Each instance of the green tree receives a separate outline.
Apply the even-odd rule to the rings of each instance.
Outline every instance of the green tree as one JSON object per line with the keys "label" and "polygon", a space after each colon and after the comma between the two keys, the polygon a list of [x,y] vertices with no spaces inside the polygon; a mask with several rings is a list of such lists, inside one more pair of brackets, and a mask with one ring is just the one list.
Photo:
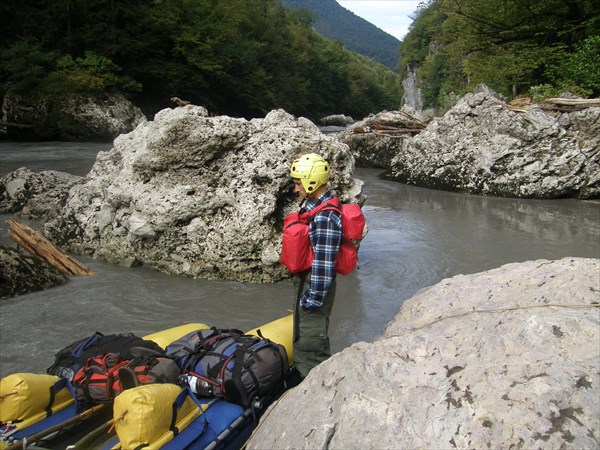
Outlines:
{"label": "green tree", "polygon": [[[590,0],[522,0],[518,2],[510,0],[436,0],[423,6],[401,48],[404,68],[408,66],[417,66],[428,106],[439,106],[450,93],[460,93],[472,90],[479,83],[486,83],[496,90],[510,96],[523,95],[532,86],[545,83],[558,83],[569,79],[570,85],[594,86],[594,59],[596,52],[593,37],[600,35],[600,4]],[[592,42],[583,50],[582,43],[590,38]],[[593,88],[594,93],[598,94],[597,88]]]}
{"label": "green tree", "polygon": [[399,81],[392,71],[365,58],[361,58],[317,34],[311,27],[311,15],[285,10],[277,0],[135,0],[124,2],[109,0],[29,0],[24,6],[15,0],[7,0],[0,5],[0,24],[7,26],[2,37],[7,52],[0,71],[0,81],[5,85],[38,86],[40,90],[53,91],[60,89],[95,92],[117,88],[131,91],[135,102],[149,115],[171,104],[168,100],[174,95],[205,106],[212,112],[249,117],[262,116],[271,109],[283,108],[295,114],[315,118],[324,114],[343,113],[361,116],[400,103]]}
{"label": "green tree", "polygon": [[576,47],[576,51],[572,53],[563,53],[560,58],[556,58],[556,65],[549,65],[547,72],[549,78],[554,85],[558,87],[566,87],[570,85],[578,86],[595,94],[600,96],[600,35],[595,35],[587,38]]}
{"label": "green tree", "polygon": [[38,40],[32,37],[28,37],[17,40],[0,52],[0,58],[2,61],[2,78],[5,88],[9,87],[19,92],[27,91],[40,85],[46,78],[53,68],[57,57],[56,52],[48,52],[41,44]]}

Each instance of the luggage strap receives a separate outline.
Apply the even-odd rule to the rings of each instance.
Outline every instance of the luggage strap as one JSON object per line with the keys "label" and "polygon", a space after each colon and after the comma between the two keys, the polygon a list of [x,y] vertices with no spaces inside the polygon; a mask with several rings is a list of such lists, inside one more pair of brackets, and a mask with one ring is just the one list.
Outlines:
{"label": "luggage strap", "polygon": [[[185,448],[205,432],[208,426],[208,423],[204,414],[203,405],[188,387],[185,387],[175,400],[172,406],[173,413],[170,430],[173,434],[173,438],[177,437],[177,441],[172,440],[161,448],[164,450],[178,450],[182,448]],[[191,398],[200,410],[200,416],[197,418],[184,429],[187,432],[182,434],[176,426],[177,412],[183,405],[187,397]],[[207,406],[207,408],[216,402],[214,398]],[[190,432],[192,430],[195,432]]]}
{"label": "luggage strap", "polygon": [[56,398],[56,394],[66,387],[73,398],[76,399],[76,396],[74,390],[70,381],[68,378],[62,378],[57,382],[52,386],[51,386],[49,390],[50,392],[50,396],[48,404],[45,409],[46,413],[46,417],[53,415],[52,408]]}

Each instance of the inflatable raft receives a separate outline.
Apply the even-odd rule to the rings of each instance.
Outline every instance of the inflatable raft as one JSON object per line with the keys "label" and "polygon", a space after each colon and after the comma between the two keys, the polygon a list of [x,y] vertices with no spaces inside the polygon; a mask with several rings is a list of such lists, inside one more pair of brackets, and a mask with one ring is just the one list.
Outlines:
{"label": "inflatable raft", "polygon": [[[76,403],[69,379],[51,375],[19,373],[0,379],[0,450],[33,449],[131,449],[135,448],[176,450],[193,449],[240,449],[263,412],[286,388],[283,381],[278,389],[260,398],[256,398],[249,407],[231,403],[219,397],[199,397],[190,388],[172,384],[149,384],[125,390],[115,397],[113,404],[96,404],[82,411]],[[292,359],[292,316],[290,315],[249,331],[245,334],[265,338],[284,347],[290,363]],[[191,332],[208,329],[208,325],[196,323],[183,325],[145,336],[144,339],[153,341],[163,348]]]}

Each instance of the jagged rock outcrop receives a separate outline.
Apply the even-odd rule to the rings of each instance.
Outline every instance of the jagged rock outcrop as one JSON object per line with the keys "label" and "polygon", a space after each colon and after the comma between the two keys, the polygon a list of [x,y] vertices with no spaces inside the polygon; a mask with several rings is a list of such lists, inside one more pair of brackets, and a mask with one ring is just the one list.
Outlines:
{"label": "jagged rock outcrop", "polygon": [[417,76],[417,69],[408,65],[406,77],[402,82],[404,93],[401,100],[401,104],[415,109],[416,110],[423,110],[423,101],[421,89],[418,85],[419,83]]}
{"label": "jagged rock outcrop", "polygon": [[264,416],[245,448],[252,449],[292,449],[325,448],[363,449],[434,448],[598,448],[600,441],[600,287],[598,283],[600,259],[566,258],[558,261],[541,260],[509,264],[490,271],[447,279],[407,300],[382,338],[373,343],[357,343],[335,355],[314,369],[299,386],[287,392]]}
{"label": "jagged rock outcrop", "polygon": [[391,162],[398,153],[399,149],[403,147],[407,142],[408,136],[399,136],[397,137],[383,136],[372,133],[355,133],[346,131],[338,134],[337,136],[340,141],[348,145],[352,152],[357,164],[361,167],[369,167],[389,169],[391,165]]}
{"label": "jagged rock outcrop", "polygon": [[467,95],[442,117],[434,119],[425,130],[407,142],[392,144],[398,152],[391,163],[391,177],[406,183],[430,188],[488,195],[529,198],[549,198],[572,197],[586,199],[600,197],[600,108],[594,107],[567,113],[550,113],[538,108],[531,108],[524,112],[513,111],[502,101],[486,93],[481,92]]}
{"label": "jagged rock outcrop", "polygon": [[70,188],[81,181],[82,177],[58,171],[50,171],[34,172],[26,168],[20,168],[0,178],[0,213],[19,213],[33,220],[45,222],[57,216],[65,204]]}
{"label": "jagged rock outcrop", "polygon": [[283,217],[298,206],[289,176],[290,162],[301,153],[318,152],[331,162],[331,186],[343,201],[363,202],[362,182],[353,178],[354,160],[347,146],[332,138],[323,135],[313,123],[306,119],[293,117],[282,110],[272,111],[263,119],[248,120],[224,116],[210,117],[203,107],[190,105],[159,112],[153,121],[141,124],[133,132],[116,138],[112,151],[100,153],[90,173],[79,183],[71,187],[63,211],[43,227],[44,234],[55,244],[68,251],[125,265],[143,264],[169,274],[214,279],[261,282],[271,282],[287,277],[285,269],[278,263]]}
{"label": "jagged rock outcrop", "polygon": [[0,298],[5,298],[45,289],[64,284],[70,280],[57,269],[34,257],[24,255],[15,249],[11,247],[0,245]]}
{"label": "jagged rock outcrop", "polygon": [[141,110],[126,99],[122,94],[114,93],[107,94],[94,98],[87,96],[46,96],[37,94],[23,95],[17,95],[9,92],[5,95],[2,107],[2,122],[13,124],[12,126],[4,126],[1,131],[5,138],[15,140],[109,141],[121,134],[129,132],[146,119]]}
{"label": "jagged rock outcrop", "polygon": [[571,197],[583,199],[600,198],[600,106],[581,108],[561,107],[572,111],[561,112],[547,105],[528,105],[526,109],[505,103],[503,98],[485,86],[478,86],[477,92],[467,95],[442,117],[435,118],[420,132],[392,133],[388,130],[369,127],[366,120],[339,134],[338,139],[349,145],[358,163],[362,165],[389,168],[390,177],[401,182],[435,189],[496,196],[531,198],[554,198]]}

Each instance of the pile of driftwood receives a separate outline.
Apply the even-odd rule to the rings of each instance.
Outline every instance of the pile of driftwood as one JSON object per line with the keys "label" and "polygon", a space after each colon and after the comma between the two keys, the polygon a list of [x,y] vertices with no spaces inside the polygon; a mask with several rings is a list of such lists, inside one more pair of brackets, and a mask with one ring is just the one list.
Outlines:
{"label": "pile of driftwood", "polygon": [[10,238],[32,255],[42,260],[48,264],[56,268],[66,275],[94,275],[95,272],[68,255],[49,241],[42,235],[38,232],[12,218],[5,222],[8,226],[8,234]]}
{"label": "pile of driftwood", "polygon": [[600,99],[580,99],[558,98],[551,98],[545,100],[541,105],[542,109],[546,110],[566,112],[577,111],[592,107],[600,107]]}
{"label": "pile of driftwood", "polygon": [[583,110],[592,107],[596,107],[600,106],[600,99],[561,98],[549,98],[540,103],[534,103],[532,99],[528,97],[511,99],[506,105],[510,110],[518,112],[527,112],[531,105],[536,105],[540,108],[545,111],[570,112]]}
{"label": "pile of driftwood", "polygon": [[426,128],[428,122],[419,119],[411,115],[404,111],[395,111],[382,113],[368,119],[363,123],[358,125],[353,128],[353,133],[372,133],[380,135],[392,137],[413,136],[419,133]]}
{"label": "pile of driftwood", "polygon": [[[429,120],[422,120],[404,111],[386,111],[369,118],[355,125],[351,130],[355,133],[371,133],[384,136],[393,137],[410,137],[419,133],[428,126]],[[531,107],[535,106],[540,108],[545,111],[570,112],[582,110],[587,108],[600,106],[600,99],[560,98],[549,98],[540,103],[536,103],[529,97],[516,98],[506,103],[498,104],[498,108],[505,107],[513,111],[520,112],[527,112]]]}

